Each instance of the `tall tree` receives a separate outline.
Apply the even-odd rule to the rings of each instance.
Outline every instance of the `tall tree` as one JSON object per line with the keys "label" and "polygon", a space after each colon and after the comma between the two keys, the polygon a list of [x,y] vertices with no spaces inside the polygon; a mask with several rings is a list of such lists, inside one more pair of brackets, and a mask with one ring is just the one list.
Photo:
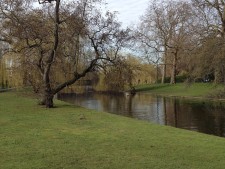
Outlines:
{"label": "tall tree", "polygon": [[66,87],[71,85],[84,76],[89,72],[93,71],[97,68],[106,65],[106,62],[115,60],[118,56],[119,50],[123,47],[129,32],[128,30],[122,30],[113,13],[108,12],[103,16],[99,10],[93,5],[98,1],[92,0],[70,1],[63,4],[60,0],[56,0],[50,4],[43,4],[37,8],[28,0],[3,0],[1,3],[0,11],[3,16],[2,37],[11,45],[12,51],[20,54],[23,58],[24,63],[28,63],[35,68],[41,78],[40,80],[43,97],[43,103],[49,108],[53,107],[53,96]]}
{"label": "tall tree", "polygon": [[[180,56],[180,53],[184,53],[184,50],[187,50],[193,46],[192,44],[194,35],[193,34],[193,10],[191,4],[183,1],[179,2],[175,1],[152,1],[141,21],[141,24],[138,31],[141,42],[145,49],[148,48],[147,50],[157,52],[162,59],[161,59],[163,67],[162,79],[162,83],[164,83],[166,74],[166,68],[170,66],[171,67],[171,79],[170,83],[172,84],[176,83],[175,78],[177,72],[177,68],[178,60]],[[172,58],[172,61],[169,59]]]}
{"label": "tall tree", "polygon": [[[198,50],[201,52],[198,52],[199,56],[206,60],[212,60],[207,64],[208,63],[203,64],[202,71],[205,71],[204,67],[207,66],[209,70],[212,70],[215,78],[214,82],[217,83],[225,82],[225,55],[224,51],[225,25],[225,1],[223,0],[192,0],[193,4],[198,12],[198,17],[202,19],[201,23],[202,31],[201,45]],[[209,73],[208,71],[205,72]]]}

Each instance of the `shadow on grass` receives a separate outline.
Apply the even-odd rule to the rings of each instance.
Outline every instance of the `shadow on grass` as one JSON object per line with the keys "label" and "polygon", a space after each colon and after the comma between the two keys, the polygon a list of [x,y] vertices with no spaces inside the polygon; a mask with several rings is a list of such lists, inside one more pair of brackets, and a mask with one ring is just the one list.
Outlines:
{"label": "shadow on grass", "polygon": [[137,92],[148,91],[160,89],[164,88],[169,86],[171,84],[156,84],[154,85],[150,85],[136,88],[136,90]]}

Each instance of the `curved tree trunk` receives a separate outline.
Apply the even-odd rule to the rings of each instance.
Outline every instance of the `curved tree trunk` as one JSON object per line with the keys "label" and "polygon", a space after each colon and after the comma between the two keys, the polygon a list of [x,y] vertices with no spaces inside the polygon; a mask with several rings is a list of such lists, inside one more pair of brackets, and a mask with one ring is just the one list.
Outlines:
{"label": "curved tree trunk", "polygon": [[54,20],[55,24],[54,29],[54,44],[49,56],[47,60],[47,63],[45,68],[43,72],[43,80],[45,85],[44,92],[44,96],[43,101],[47,109],[48,108],[53,108],[53,98],[55,93],[53,91],[50,84],[50,75],[51,67],[53,63],[55,56],[56,58],[56,53],[58,48],[59,40],[59,27],[60,23],[59,16],[59,12],[60,0],[56,0],[55,9],[55,16]]}

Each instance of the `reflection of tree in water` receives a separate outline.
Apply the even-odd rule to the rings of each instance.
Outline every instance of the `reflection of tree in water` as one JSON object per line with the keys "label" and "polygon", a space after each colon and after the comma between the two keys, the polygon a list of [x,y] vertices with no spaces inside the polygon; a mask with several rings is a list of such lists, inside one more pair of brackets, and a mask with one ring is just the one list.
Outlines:
{"label": "reflection of tree in water", "polygon": [[149,104],[150,103],[155,102],[157,96],[153,96],[148,94],[136,94],[135,97],[135,99],[140,101],[141,103],[145,105],[145,104]]}
{"label": "reflection of tree in water", "polygon": [[137,94],[133,97],[132,104],[132,116],[139,119],[153,122],[155,123],[164,125],[165,123],[165,115],[163,110],[164,106],[162,105],[163,103],[163,99],[162,97],[154,96],[147,94]]}
{"label": "reflection of tree in water", "polygon": [[218,107],[218,105],[215,106],[214,104],[207,104],[203,103],[201,104],[196,104],[193,106],[192,107],[192,111],[195,112],[193,115],[196,120],[196,123],[198,123],[198,131],[210,134],[221,136],[225,136],[225,121],[224,116],[225,108],[222,106]]}
{"label": "reflection of tree in water", "polygon": [[126,116],[131,116],[132,102],[132,97],[127,97],[127,98],[122,94],[95,94],[94,97],[98,100],[100,100],[102,106],[105,111],[113,112],[115,114],[120,114]]}
{"label": "reflection of tree in water", "polygon": [[133,95],[127,95],[129,96],[125,96],[125,103],[124,107],[125,105],[125,110],[128,116],[129,115],[131,118],[132,116],[132,105]]}
{"label": "reflection of tree in water", "polygon": [[172,126],[177,127],[177,122],[178,124],[177,119],[178,118],[176,107],[177,107],[176,105],[176,101],[173,99],[164,98],[163,101],[165,117],[166,117],[165,120],[166,121],[165,124],[168,125]]}
{"label": "reflection of tree in water", "polygon": [[220,136],[225,136],[225,122],[224,113],[225,108],[221,106],[217,105],[213,105],[212,103],[198,103],[200,102],[190,103],[189,101],[174,99],[167,99],[166,98],[164,106],[165,105],[164,111],[165,109],[166,124],[171,126],[193,130],[209,134],[212,134]]}

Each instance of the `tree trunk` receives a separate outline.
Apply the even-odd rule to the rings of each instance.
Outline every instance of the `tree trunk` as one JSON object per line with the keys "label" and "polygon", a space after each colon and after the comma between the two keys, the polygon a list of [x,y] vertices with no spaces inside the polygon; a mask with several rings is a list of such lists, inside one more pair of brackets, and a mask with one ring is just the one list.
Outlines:
{"label": "tree trunk", "polygon": [[166,69],[167,55],[167,48],[165,44],[165,48],[164,61],[163,67],[162,78],[161,83],[164,84],[165,83],[166,73]]}
{"label": "tree trunk", "polygon": [[157,62],[156,69],[156,82],[154,83],[158,84],[158,78],[159,74],[158,70],[159,68],[158,69],[158,64]]}
{"label": "tree trunk", "polygon": [[214,81],[215,84],[219,84],[223,82],[223,76],[221,71],[218,67],[214,72],[214,78],[215,76]]}
{"label": "tree trunk", "polygon": [[170,84],[176,84],[176,73],[177,59],[177,52],[175,52],[174,55],[173,62],[172,67],[173,65],[172,69],[171,76]]}
{"label": "tree trunk", "polygon": [[164,84],[165,83],[166,71],[166,64],[163,64],[163,68],[162,77],[161,83]]}
{"label": "tree trunk", "polygon": [[46,108],[53,108],[54,104],[53,106],[53,97],[55,96],[50,93],[47,94],[46,92],[45,99],[45,104]]}
{"label": "tree trunk", "polygon": [[46,107],[47,108],[53,108],[54,106],[53,100],[54,96],[51,92],[45,91],[44,92],[42,96],[42,98],[39,104],[40,105],[42,105]]}
{"label": "tree trunk", "polygon": [[47,109],[48,108],[53,108],[53,100],[54,94],[50,84],[50,75],[51,67],[55,57],[56,57],[56,52],[58,48],[59,38],[59,24],[60,26],[59,12],[60,0],[56,0],[55,8],[55,12],[54,25],[55,23],[54,32],[54,45],[47,60],[47,64],[43,72],[43,77],[44,85],[44,96],[43,101]]}

